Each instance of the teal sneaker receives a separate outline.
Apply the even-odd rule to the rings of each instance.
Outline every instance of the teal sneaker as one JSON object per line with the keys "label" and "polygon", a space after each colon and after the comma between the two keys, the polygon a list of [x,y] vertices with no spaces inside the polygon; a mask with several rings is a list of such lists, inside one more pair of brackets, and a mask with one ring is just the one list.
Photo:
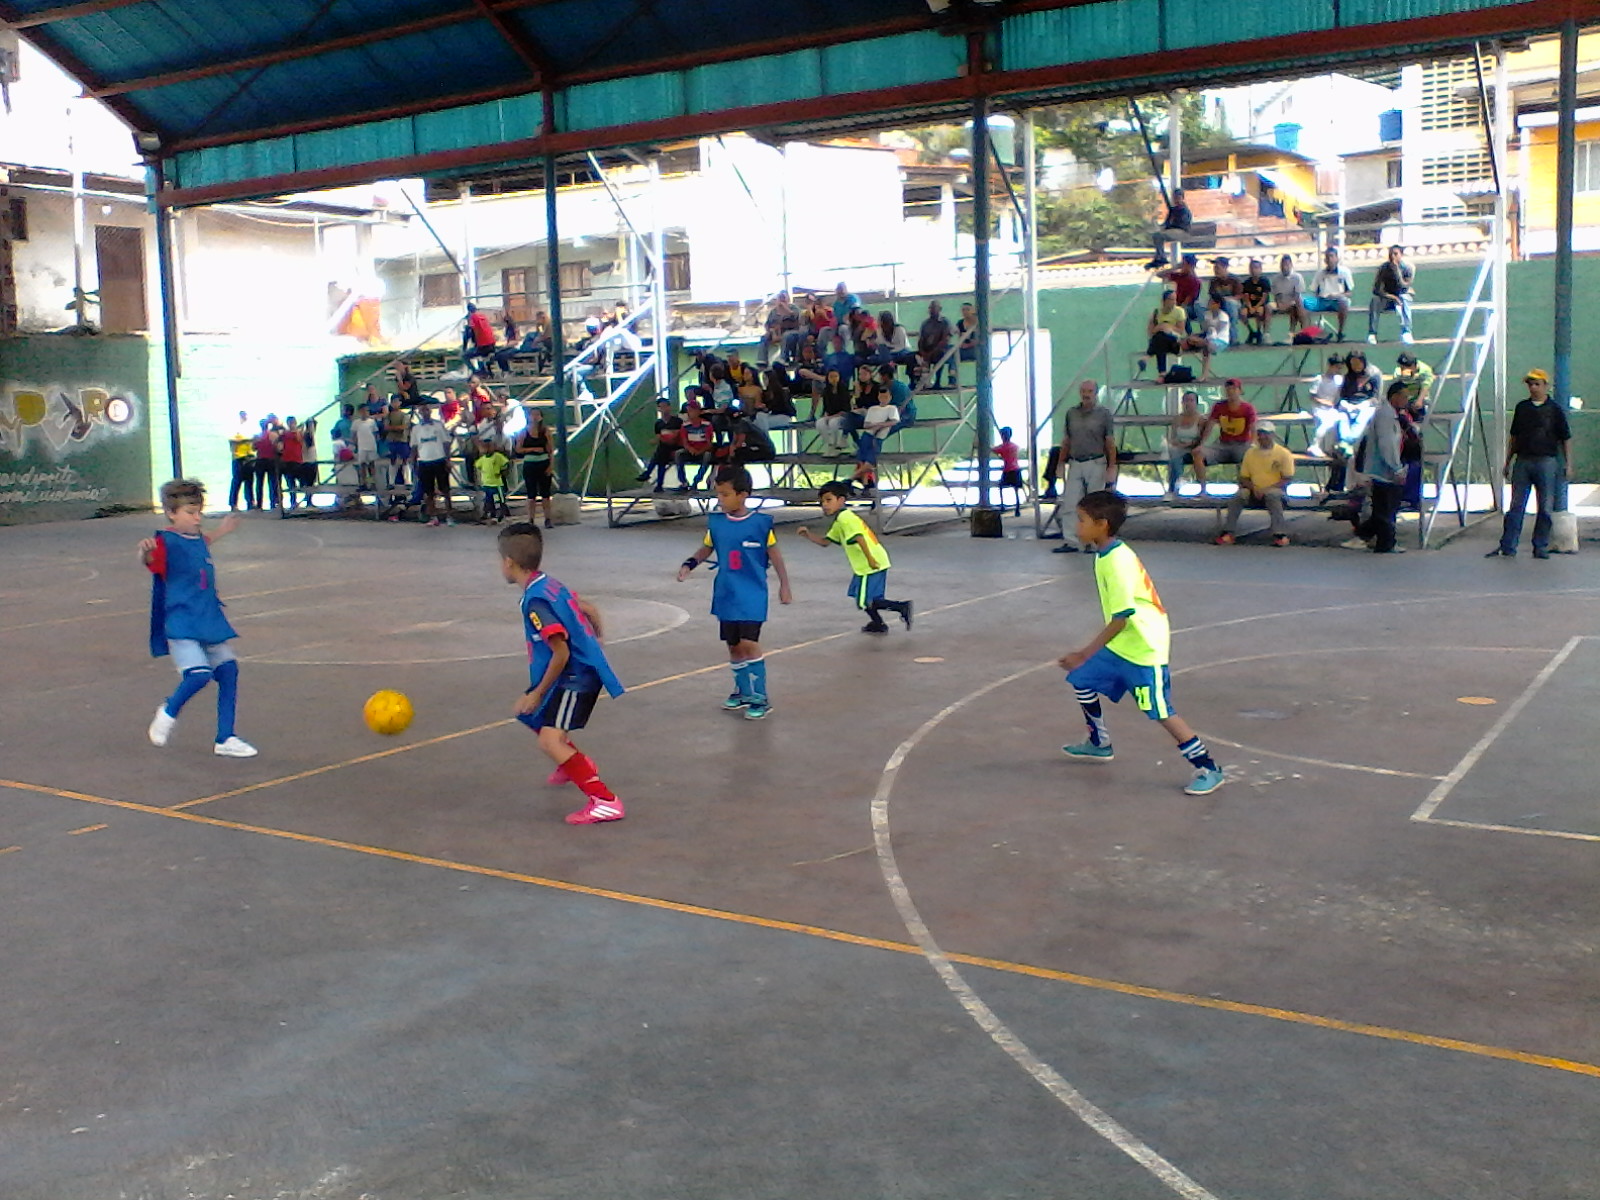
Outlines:
{"label": "teal sneaker", "polygon": [[763,699],[755,699],[747,702],[747,706],[744,715],[746,720],[761,720],[768,716],[771,710],[769,703]]}
{"label": "teal sneaker", "polygon": [[1186,795],[1199,796],[1207,795],[1219,789],[1226,781],[1224,773],[1219,767],[1210,769],[1198,769],[1191,783],[1183,789]]}
{"label": "teal sneaker", "polygon": [[723,703],[724,709],[732,711],[748,708],[752,702],[749,698],[744,697],[741,693],[735,692],[730,694]]}
{"label": "teal sneaker", "polygon": [[1110,761],[1114,759],[1114,751],[1111,745],[1097,745],[1092,742],[1087,741],[1077,744],[1065,745],[1061,748],[1063,753],[1069,757],[1099,761]]}

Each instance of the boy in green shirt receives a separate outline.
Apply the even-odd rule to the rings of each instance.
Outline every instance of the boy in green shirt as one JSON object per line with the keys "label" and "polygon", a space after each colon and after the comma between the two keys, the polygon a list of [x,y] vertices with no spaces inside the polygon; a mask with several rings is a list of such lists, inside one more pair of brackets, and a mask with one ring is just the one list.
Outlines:
{"label": "boy in green shirt", "polygon": [[868,614],[869,620],[861,631],[872,634],[886,634],[890,628],[882,619],[881,610],[887,609],[899,615],[908,631],[912,628],[912,602],[885,599],[889,556],[876,535],[860,517],[846,508],[849,495],[848,485],[839,481],[831,481],[819,487],[819,505],[832,522],[825,536],[819,537],[803,525],[796,532],[819,547],[834,544],[843,546],[853,573],[848,593],[860,609]]}
{"label": "boy in green shirt", "polygon": [[506,454],[489,439],[482,439],[479,444],[480,453],[475,461],[483,496],[483,521],[497,523],[510,517],[509,508],[506,502],[505,473],[510,461]]}
{"label": "boy in green shirt", "polygon": [[1095,577],[1106,625],[1092,642],[1058,660],[1075,692],[1088,725],[1088,741],[1061,747],[1064,753],[1075,759],[1110,761],[1114,756],[1101,705],[1101,694],[1115,702],[1131,690],[1140,710],[1161,724],[1178,744],[1178,751],[1196,770],[1184,793],[1197,796],[1210,794],[1225,784],[1225,776],[1202,740],[1171,708],[1169,660],[1170,632],[1167,615],[1156,590],[1138,555],[1116,536],[1127,516],[1127,501],[1115,491],[1103,490],[1086,495],[1077,506],[1078,541],[1095,553]]}

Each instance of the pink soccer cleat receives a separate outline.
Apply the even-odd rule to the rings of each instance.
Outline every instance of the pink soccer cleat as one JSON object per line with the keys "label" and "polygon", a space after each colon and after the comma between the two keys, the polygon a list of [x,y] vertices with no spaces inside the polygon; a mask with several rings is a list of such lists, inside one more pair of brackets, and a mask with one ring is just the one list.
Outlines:
{"label": "pink soccer cleat", "polygon": [[582,809],[567,815],[564,820],[570,825],[586,825],[621,820],[625,815],[624,806],[619,799],[613,797],[609,799],[593,799]]}

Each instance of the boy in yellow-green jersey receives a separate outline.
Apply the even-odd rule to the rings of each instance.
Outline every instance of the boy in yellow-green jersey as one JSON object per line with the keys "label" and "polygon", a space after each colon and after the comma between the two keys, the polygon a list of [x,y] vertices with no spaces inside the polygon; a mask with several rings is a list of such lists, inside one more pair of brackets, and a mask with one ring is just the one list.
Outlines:
{"label": "boy in yellow-green jersey", "polygon": [[1076,693],[1088,727],[1088,741],[1061,747],[1073,759],[1110,762],[1114,756],[1101,705],[1102,694],[1114,703],[1131,691],[1140,710],[1163,726],[1178,744],[1178,750],[1196,771],[1185,792],[1190,795],[1207,795],[1224,785],[1225,776],[1206,746],[1187,723],[1172,712],[1169,663],[1170,634],[1168,618],[1152,580],[1136,553],[1116,536],[1127,516],[1127,501],[1117,492],[1105,490],[1087,494],[1077,505],[1077,532],[1080,543],[1094,551],[1096,581],[1106,625],[1092,642],[1058,659]]}
{"label": "boy in yellow-green jersey", "polygon": [[824,537],[803,526],[796,533],[820,547],[836,543],[843,547],[852,570],[852,580],[847,592],[861,610],[868,614],[869,620],[861,632],[884,635],[889,630],[880,613],[887,610],[897,613],[908,631],[912,628],[912,602],[885,599],[887,575],[890,562],[888,554],[877,536],[860,517],[847,509],[849,486],[841,481],[831,481],[819,487],[819,505],[832,522]]}

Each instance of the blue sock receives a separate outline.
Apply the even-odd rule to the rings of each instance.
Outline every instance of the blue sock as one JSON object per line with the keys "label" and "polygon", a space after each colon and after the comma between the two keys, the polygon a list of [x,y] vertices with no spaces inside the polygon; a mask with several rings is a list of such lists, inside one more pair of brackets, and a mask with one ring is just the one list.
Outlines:
{"label": "blue sock", "polygon": [[235,660],[226,660],[213,669],[213,676],[218,686],[216,743],[222,743],[235,736],[235,721],[237,697],[238,665]]}
{"label": "blue sock", "polygon": [[1208,747],[1197,735],[1185,742],[1181,743],[1178,747],[1179,752],[1195,767],[1202,770],[1215,770],[1219,768],[1209,753]]}
{"label": "blue sock", "polygon": [[182,675],[178,687],[165,703],[165,711],[169,717],[176,718],[185,704],[211,681],[214,672],[208,667],[197,667],[185,670]]}
{"label": "blue sock", "polygon": [[764,703],[768,700],[766,666],[764,658],[758,658],[746,662],[750,690],[748,694],[754,699]]}
{"label": "blue sock", "polygon": [[734,677],[735,693],[742,698],[750,698],[752,694],[749,672],[750,663],[742,661],[735,661],[730,664]]}
{"label": "blue sock", "polygon": [[1099,747],[1110,747],[1109,733],[1103,715],[1102,705],[1098,693],[1092,690],[1077,688],[1075,692],[1085,717],[1088,728],[1090,744]]}

